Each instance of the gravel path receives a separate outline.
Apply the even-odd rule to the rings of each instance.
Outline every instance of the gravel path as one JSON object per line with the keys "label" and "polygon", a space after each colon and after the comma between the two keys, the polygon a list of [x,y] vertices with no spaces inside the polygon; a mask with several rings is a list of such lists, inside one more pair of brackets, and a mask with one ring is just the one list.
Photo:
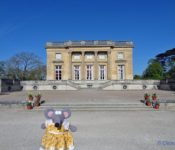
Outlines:
{"label": "gravel path", "polygon": [[[86,111],[82,112],[73,112],[70,119],[71,123],[78,127],[78,131],[74,134],[76,150],[112,150],[116,149],[123,150],[175,150],[175,127],[174,129],[175,121],[175,111],[145,111],[137,112],[139,111],[123,112],[117,111],[91,112]],[[0,125],[0,149],[5,150],[39,150],[40,141],[44,131],[40,127],[41,124],[45,119],[42,111],[29,111],[25,110],[5,109],[0,109],[0,116],[1,120]]]}

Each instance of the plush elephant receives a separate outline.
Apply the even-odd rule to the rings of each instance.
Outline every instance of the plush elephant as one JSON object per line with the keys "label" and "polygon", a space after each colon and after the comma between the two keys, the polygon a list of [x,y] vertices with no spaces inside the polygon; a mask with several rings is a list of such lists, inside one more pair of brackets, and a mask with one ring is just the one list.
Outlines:
{"label": "plush elephant", "polygon": [[69,121],[66,119],[70,118],[71,114],[71,113],[70,109],[66,108],[60,111],[55,111],[54,109],[50,108],[46,110],[45,109],[44,114],[47,120],[46,121],[46,122],[41,125],[41,128],[46,130],[42,139],[40,150],[73,150],[74,148],[73,136],[72,136],[71,132],[75,132],[77,130],[76,126],[70,125]]}

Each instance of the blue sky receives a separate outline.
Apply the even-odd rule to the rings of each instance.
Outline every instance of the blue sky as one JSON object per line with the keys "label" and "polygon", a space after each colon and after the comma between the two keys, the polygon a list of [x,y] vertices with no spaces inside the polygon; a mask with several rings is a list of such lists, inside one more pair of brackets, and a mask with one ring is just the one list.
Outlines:
{"label": "blue sky", "polygon": [[0,0],[0,61],[5,60],[18,53],[25,51],[36,53],[46,63],[46,58],[45,45],[47,41],[81,40],[126,40],[133,41],[135,46],[133,53],[134,74],[142,74],[146,67],[149,59],[164,51],[175,47],[175,0],[85,0],[11,0]]}

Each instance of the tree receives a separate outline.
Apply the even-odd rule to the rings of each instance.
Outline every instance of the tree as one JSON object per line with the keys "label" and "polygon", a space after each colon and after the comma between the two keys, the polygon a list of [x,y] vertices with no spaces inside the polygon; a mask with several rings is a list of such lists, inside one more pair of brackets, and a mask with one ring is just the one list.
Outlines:
{"label": "tree", "polygon": [[148,66],[144,72],[143,74],[143,78],[146,79],[156,79],[160,80],[163,79],[163,68],[160,63],[161,62],[159,62],[155,59],[151,59],[150,61],[149,59]]}
{"label": "tree", "polygon": [[38,67],[31,70],[28,78],[30,80],[45,80],[46,76],[46,65],[40,65],[42,66],[38,66]]}
{"label": "tree", "polygon": [[[26,80],[30,80],[28,79],[34,80],[34,78],[31,78],[31,75],[32,73],[37,75],[38,76],[39,76],[38,72],[34,72],[43,66],[43,63],[39,60],[41,60],[39,57],[32,53],[24,52],[17,54],[13,56],[8,60],[6,64],[7,64],[7,69],[8,77],[13,79]],[[41,70],[40,72],[42,72]]]}
{"label": "tree", "polygon": [[2,61],[0,61],[0,78],[4,77],[5,75],[5,63]]}
{"label": "tree", "polygon": [[175,48],[171,48],[173,49],[168,50],[163,53],[161,53],[157,55],[156,56],[156,60],[160,62],[163,68],[164,72],[164,76],[167,78],[171,78],[175,75],[172,75],[175,73],[173,73],[175,69]]}
{"label": "tree", "polygon": [[141,75],[136,75],[138,74],[134,75],[134,79],[138,80],[143,78],[142,77]]}

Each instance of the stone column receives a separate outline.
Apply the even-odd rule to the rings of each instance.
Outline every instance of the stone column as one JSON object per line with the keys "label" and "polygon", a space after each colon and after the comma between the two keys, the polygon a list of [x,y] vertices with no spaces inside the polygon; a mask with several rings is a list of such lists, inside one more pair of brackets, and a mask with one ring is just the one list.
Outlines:
{"label": "stone column", "polygon": [[111,80],[111,66],[110,62],[111,58],[111,51],[109,51],[111,50],[107,51],[107,80]]}
{"label": "stone column", "polygon": [[86,52],[82,51],[82,60],[81,58],[82,62],[81,73],[81,80],[85,80],[85,53]]}
{"label": "stone column", "polygon": [[94,75],[94,80],[98,80],[98,60],[97,62],[98,56],[98,51],[95,51],[95,58],[94,67],[94,71],[95,77]]}
{"label": "stone column", "polygon": [[70,51],[68,52],[69,56],[69,80],[72,80],[72,52]]}

